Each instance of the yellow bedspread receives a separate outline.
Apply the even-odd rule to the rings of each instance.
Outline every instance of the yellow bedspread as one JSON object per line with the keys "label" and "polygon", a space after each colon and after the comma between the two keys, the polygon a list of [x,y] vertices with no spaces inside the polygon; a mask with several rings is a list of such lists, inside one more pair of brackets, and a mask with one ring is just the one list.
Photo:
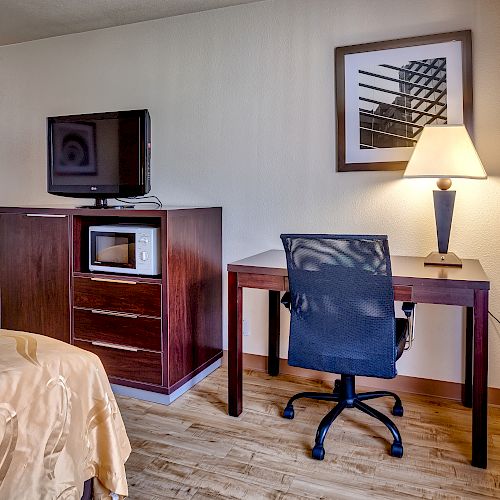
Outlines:
{"label": "yellow bedspread", "polygon": [[94,354],[56,340],[35,334],[0,329],[0,499],[81,499],[84,481],[94,476],[94,498],[105,499],[110,498],[110,491],[124,497],[128,493],[124,464],[131,451],[124,425],[102,364]]}

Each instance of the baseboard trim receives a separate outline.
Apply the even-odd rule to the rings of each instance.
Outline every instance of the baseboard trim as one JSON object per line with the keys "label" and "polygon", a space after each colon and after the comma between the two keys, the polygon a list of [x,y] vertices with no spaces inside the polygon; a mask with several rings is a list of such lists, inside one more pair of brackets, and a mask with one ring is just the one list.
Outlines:
{"label": "baseboard trim", "polygon": [[[461,399],[462,390],[463,384],[452,382],[399,375],[393,379],[380,379],[368,377],[356,377],[360,385],[369,388],[390,390],[396,392],[398,391],[457,400]],[[289,366],[286,359],[280,359],[280,373],[318,381],[331,381],[335,376],[329,373]],[[243,365],[245,369],[263,372],[267,371],[267,356],[243,353]],[[494,405],[500,405],[500,389],[490,387],[488,394],[488,403]],[[224,351],[223,364],[227,367],[227,351]]]}
{"label": "baseboard trim", "polygon": [[136,388],[115,384],[111,384],[111,386],[113,393],[121,396],[130,397],[150,402],[166,405],[170,404],[222,365],[222,361],[219,359],[190,379],[170,394],[163,394]]}
{"label": "baseboard trim", "polygon": [[[173,393],[186,384],[186,382],[195,377],[200,373],[204,372],[208,367],[213,366],[214,363],[222,358],[224,352],[220,351],[217,354],[184,377],[171,386],[168,393],[171,394]],[[220,362],[217,367],[221,366]]]}

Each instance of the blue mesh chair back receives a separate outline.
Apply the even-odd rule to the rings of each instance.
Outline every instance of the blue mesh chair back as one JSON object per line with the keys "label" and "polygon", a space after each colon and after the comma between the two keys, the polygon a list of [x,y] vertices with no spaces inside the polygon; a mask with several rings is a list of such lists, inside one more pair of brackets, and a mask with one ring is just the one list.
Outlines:
{"label": "blue mesh chair back", "polygon": [[396,376],[395,317],[391,265],[387,236],[297,234],[282,234],[281,238],[286,252],[291,303],[290,308],[291,316],[288,364],[295,366],[341,374],[392,378]]}

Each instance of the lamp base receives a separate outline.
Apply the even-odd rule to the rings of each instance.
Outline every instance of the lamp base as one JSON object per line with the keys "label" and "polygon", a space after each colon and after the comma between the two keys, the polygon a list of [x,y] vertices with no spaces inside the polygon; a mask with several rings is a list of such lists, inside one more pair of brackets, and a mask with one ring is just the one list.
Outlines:
{"label": "lamp base", "polygon": [[435,252],[431,252],[424,260],[424,265],[449,266],[462,267],[462,262],[460,258],[456,254],[452,252],[444,253]]}

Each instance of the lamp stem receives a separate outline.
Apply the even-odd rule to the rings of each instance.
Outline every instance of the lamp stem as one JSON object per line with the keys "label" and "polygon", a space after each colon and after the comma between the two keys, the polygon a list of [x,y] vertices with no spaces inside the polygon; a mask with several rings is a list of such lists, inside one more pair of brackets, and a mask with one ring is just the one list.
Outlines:
{"label": "lamp stem", "polygon": [[453,213],[456,191],[434,190],[433,193],[437,235],[439,253],[444,254],[448,253],[448,249]]}

